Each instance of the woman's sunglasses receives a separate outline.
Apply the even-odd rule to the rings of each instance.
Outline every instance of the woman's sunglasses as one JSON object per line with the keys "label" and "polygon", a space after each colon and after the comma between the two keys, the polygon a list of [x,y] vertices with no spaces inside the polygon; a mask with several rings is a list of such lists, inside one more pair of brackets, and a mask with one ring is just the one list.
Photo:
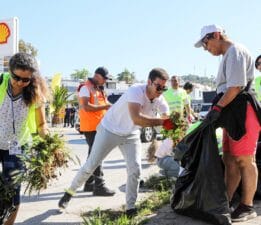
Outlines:
{"label": "woman's sunglasses", "polygon": [[22,81],[23,83],[27,83],[31,81],[32,79],[32,77],[28,78],[23,78],[19,76],[18,76],[12,72],[11,75],[14,80],[18,81]]}

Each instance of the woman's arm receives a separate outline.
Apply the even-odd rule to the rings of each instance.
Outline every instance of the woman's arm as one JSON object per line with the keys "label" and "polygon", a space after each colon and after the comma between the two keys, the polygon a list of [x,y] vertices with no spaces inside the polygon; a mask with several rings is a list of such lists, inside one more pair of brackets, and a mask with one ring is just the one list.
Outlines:
{"label": "woman's arm", "polygon": [[36,119],[36,121],[37,131],[40,136],[43,137],[49,133],[49,130],[46,122],[45,115],[45,106],[43,103],[41,106],[35,109]]}

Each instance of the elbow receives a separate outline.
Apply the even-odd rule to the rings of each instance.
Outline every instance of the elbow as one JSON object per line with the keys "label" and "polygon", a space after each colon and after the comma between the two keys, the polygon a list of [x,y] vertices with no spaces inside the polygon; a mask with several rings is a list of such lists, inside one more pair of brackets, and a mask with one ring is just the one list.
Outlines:
{"label": "elbow", "polygon": [[132,118],[132,120],[134,124],[135,125],[136,125],[140,126],[141,124],[141,120],[139,118],[135,117],[136,118]]}

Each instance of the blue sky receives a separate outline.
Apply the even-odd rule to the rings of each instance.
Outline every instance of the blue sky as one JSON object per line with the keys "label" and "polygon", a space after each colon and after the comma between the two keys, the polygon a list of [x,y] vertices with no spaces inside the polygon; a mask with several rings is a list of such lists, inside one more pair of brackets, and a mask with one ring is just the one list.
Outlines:
{"label": "blue sky", "polygon": [[232,40],[243,44],[249,49],[255,59],[261,52],[261,26],[260,19],[261,0],[244,1],[228,0],[211,1],[151,0],[59,0],[37,0],[9,0],[1,2],[1,10],[0,19],[10,18],[14,16],[18,16],[20,23],[20,38],[33,44],[38,50],[38,59],[41,65],[41,71],[44,76],[51,76],[57,72],[61,72],[64,77],[68,77],[74,70],[86,68],[92,73],[100,65],[106,66],[112,75],[116,75],[126,68],[135,74],[139,80],[146,80],[149,71],[155,67],[161,67],[167,70],[170,75],[176,74],[181,75],[191,74],[206,75],[216,75],[220,58],[212,56],[201,49],[193,48],[194,42],[199,38],[201,26],[215,23],[222,26]]}

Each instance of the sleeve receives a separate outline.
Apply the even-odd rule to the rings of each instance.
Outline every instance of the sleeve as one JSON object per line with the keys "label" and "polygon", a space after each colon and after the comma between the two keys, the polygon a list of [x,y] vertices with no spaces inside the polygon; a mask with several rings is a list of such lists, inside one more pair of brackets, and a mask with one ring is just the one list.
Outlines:
{"label": "sleeve", "polygon": [[82,86],[79,92],[79,97],[90,97],[90,93],[87,87],[86,86]]}
{"label": "sleeve", "polygon": [[235,48],[233,48],[227,57],[225,71],[225,75],[227,83],[227,88],[232,87],[243,87],[247,85],[247,76],[246,71],[247,73],[246,64],[246,59],[242,53],[243,52],[241,52]]}
{"label": "sleeve", "polygon": [[138,104],[143,105],[143,97],[144,99],[142,88],[138,86],[130,87],[126,94],[127,94],[127,102],[130,103],[140,103]]}
{"label": "sleeve", "polygon": [[167,102],[163,96],[160,96],[159,100],[159,104],[158,108],[161,114],[166,113],[164,114],[169,114],[169,107]]}

